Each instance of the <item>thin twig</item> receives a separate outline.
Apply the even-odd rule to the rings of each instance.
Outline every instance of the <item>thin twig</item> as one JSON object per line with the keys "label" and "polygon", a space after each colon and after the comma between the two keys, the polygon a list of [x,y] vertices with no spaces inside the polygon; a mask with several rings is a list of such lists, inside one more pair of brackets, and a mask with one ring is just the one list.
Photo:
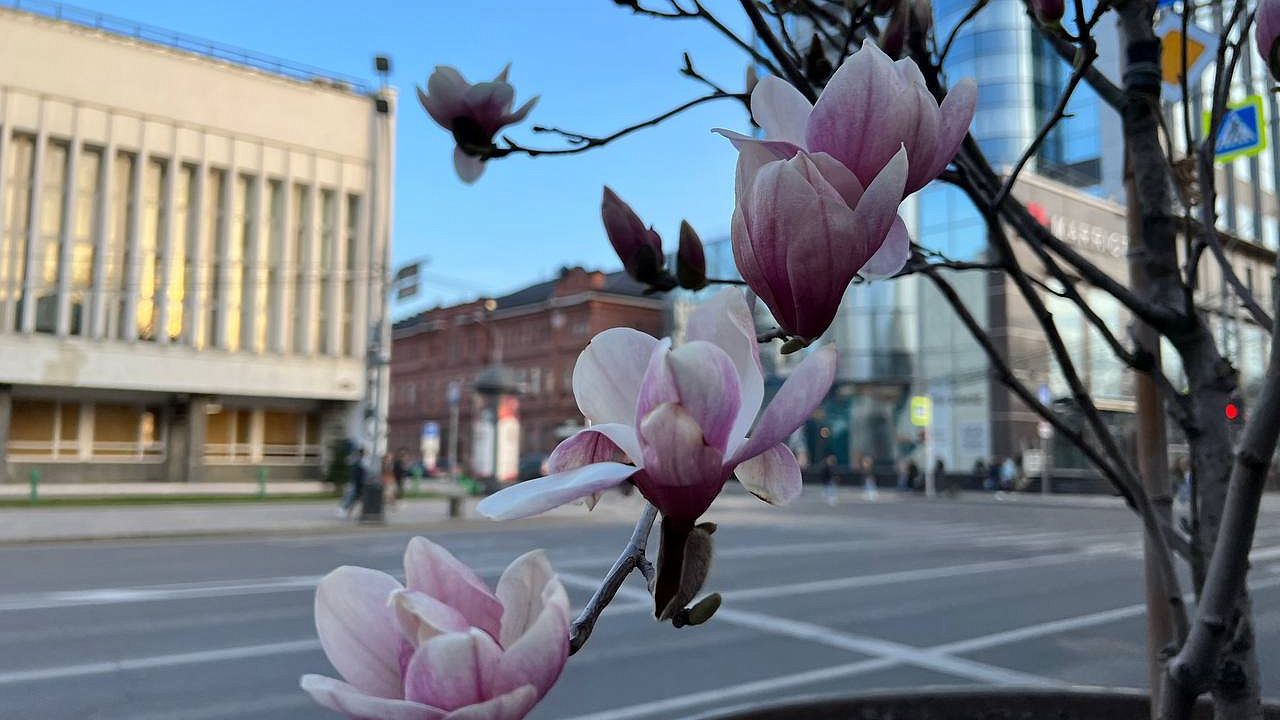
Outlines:
{"label": "thin twig", "polygon": [[952,46],[962,28],[976,17],[988,4],[990,0],[979,0],[974,3],[951,31],[938,56],[938,65],[940,66],[944,64]]}
{"label": "thin twig", "polygon": [[632,570],[639,569],[648,579],[653,571],[646,556],[646,549],[649,536],[657,515],[657,508],[646,502],[645,507],[625,548],[606,575],[601,585],[592,596],[570,627],[570,654],[574,654],[582,648],[589,638],[600,615],[612,600]]}
{"label": "thin twig", "polygon": [[754,0],[740,0],[742,7],[748,16],[760,39],[781,66],[785,77],[811,102],[816,102],[817,96],[804,74],[792,60],[783,46],[768,24],[756,5]]}
{"label": "thin twig", "polygon": [[657,116],[621,129],[609,135],[597,137],[553,127],[535,126],[531,129],[535,132],[560,135],[576,146],[569,148],[531,148],[518,144],[507,136],[502,136],[506,146],[477,147],[471,146],[463,147],[464,152],[485,159],[499,158],[514,154],[525,154],[531,157],[543,155],[567,155],[579,153],[608,144],[641,129],[657,125],[689,109],[708,102],[724,99],[746,100],[747,95],[715,92],[704,96],[693,99]]}

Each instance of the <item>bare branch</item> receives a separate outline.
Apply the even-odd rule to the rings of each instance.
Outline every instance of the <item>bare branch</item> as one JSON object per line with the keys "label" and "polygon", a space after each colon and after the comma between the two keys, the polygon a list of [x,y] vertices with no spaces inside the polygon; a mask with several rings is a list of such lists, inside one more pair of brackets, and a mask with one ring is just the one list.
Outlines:
{"label": "bare branch", "polygon": [[629,8],[637,14],[658,18],[684,20],[701,19],[708,23],[727,39],[749,55],[770,72],[776,75],[782,74],[775,63],[723,24],[718,18],[698,2],[694,0],[694,10],[687,10],[675,0],[668,0],[672,10],[668,11],[653,10],[642,6],[638,0],[613,0],[616,4]]}
{"label": "bare branch", "polygon": [[[1095,67],[1091,67],[1084,73],[1084,78],[1104,102],[1118,111],[1122,108],[1125,101],[1123,90],[1108,78]],[[1077,46],[1045,27],[1035,20],[1034,13],[1029,4],[1029,0],[1024,0],[1026,12],[1032,19],[1032,24],[1049,43],[1062,59],[1068,62],[1073,62],[1076,54]],[[1101,9],[1105,4],[1099,3]]]}
{"label": "bare branch", "polygon": [[938,58],[938,64],[943,65],[957,36],[964,26],[974,19],[989,3],[990,0],[979,0],[974,3],[951,31],[943,46]]}
{"label": "bare branch", "polygon": [[632,570],[639,569],[648,579],[652,573],[652,568],[646,556],[646,549],[649,536],[657,515],[657,507],[647,503],[625,548],[606,575],[601,586],[592,596],[570,627],[570,654],[574,654],[582,648],[589,638],[600,615],[614,597]]}
{"label": "bare branch", "polygon": [[594,136],[552,127],[536,126],[532,128],[534,132],[560,135],[576,147],[566,148],[531,148],[518,144],[508,136],[501,138],[506,145],[485,147],[461,146],[464,152],[485,159],[499,158],[514,154],[525,154],[531,157],[543,155],[566,155],[575,154],[606,145],[638,130],[657,125],[689,109],[708,102],[725,99],[734,99],[744,103],[748,97],[744,94],[713,92],[713,93],[693,99],[657,116],[624,128],[605,136]]}
{"label": "bare branch", "polygon": [[1024,151],[1007,177],[993,201],[994,206],[999,207],[1009,195],[1018,176],[1029,160],[1038,150],[1049,134],[1066,115],[1066,107],[1086,72],[1097,58],[1096,46],[1091,37],[1086,36],[1077,50],[1073,62],[1073,71],[1052,112],[1042,125],[1039,131]]}
{"label": "bare branch", "polygon": [[749,18],[758,36],[781,66],[785,77],[811,102],[816,102],[817,96],[812,87],[800,69],[790,57],[785,49],[766,21],[756,4],[756,0],[740,0],[742,6]]}

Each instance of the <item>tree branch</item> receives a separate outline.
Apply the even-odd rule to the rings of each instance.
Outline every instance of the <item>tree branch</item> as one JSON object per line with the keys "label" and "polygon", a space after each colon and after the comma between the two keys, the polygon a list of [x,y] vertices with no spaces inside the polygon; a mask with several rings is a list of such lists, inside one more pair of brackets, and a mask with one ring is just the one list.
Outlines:
{"label": "tree branch", "polygon": [[760,39],[781,66],[785,77],[811,102],[817,102],[817,95],[799,67],[794,62],[770,27],[753,0],[740,0],[742,6]]}
{"label": "tree branch", "polygon": [[614,597],[632,570],[639,569],[648,579],[652,572],[652,567],[646,556],[646,547],[651,530],[657,516],[657,508],[646,502],[645,507],[625,548],[606,575],[601,585],[592,596],[570,627],[570,654],[574,654],[582,648],[589,638],[600,615]]}
{"label": "tree branch", "polygon": [[575,154],[606,145],[644,128],[655,126],[689,109],[708,102],[724,99],[733,99],[746,103],[747,95],[739,93],[729,93],[713,92],[713,93],[690,100],[662,114],[619,130],[609,135],[597,137],[553,127],[535,126],[531,129],[535,132],[560,135],[576,147],[566,148],[532,148],[520,145],[507,136],[502,137],[505,146],[478,147],[470,145],[459,145],[465,153],[488,160],[515,154],[523,154],[533,157],[544,155],[568,155]]}
{"label": "tree branch", "polygon": [[672,10],[668,12],[650,9],[642,6],[638,0],[614,0],[615,4],[630,8],[634,13],[656,18],[681,20],[686,19],[703,19],[727,39],[749,55],[770,72],[776,75],[782,74],[778,68],[768,57],[761,53],[731,30],[696,0],[692,11],[684,9],[676,0],[669,0]]}

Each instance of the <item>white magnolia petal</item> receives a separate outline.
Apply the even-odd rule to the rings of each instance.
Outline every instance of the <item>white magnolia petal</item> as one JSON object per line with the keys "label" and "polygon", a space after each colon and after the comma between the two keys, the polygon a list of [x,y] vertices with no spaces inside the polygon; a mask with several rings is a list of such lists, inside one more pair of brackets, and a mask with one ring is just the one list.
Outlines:
{"label": "white magnolia petal", "polygon": [[585,417],[595,423],[620,423],[634,427],[637,396],[654,347],[660,341],[642,332],[628,328],[613,328],[596,335],[579,356],[573,372],[573,390],[579,408]]}
{"label": "white magnolia petal", "polygon": [[792,451],[784,443],[779,443],[766,451],[737,465],[734,471],[735,476],[748,491],[766,502],[776,505],[786,505],[800,495],[802,488],[802,476],[800,467]]}
{"label": "white magnolia petal", "polygon": [[352,718],[375,718],[379,720],[443,720],[446,716],[445,712],[437,708],[410,701],[377,697],[365,694],[348,684],[332,678],[308,673],[301,678],[300,685],[315,701],[323,706]]}
{"label": "white magnolia petal", "polygon": [[402,588],[401,584],[387,573],[360,567],[342,566],[329,573],[318,583],[314,610],[317,633],[323,649],[330,662],[346,681],[363,693],[386,698],[402,698],[400,652],[403,640],[393,613],[386,605],[390,594]]}
{"label": "white magnolia petal", "polygon": [[483,515],[495,520],[506,520],[528,517],[588,496],[620,484],[637,471],[636,467],[618,463],[604,462],[519,483],[504,489],[482,500],[477,506],[477,510]]}
{"label": "white magnolia petal", "polygon": [[761,79],[751,94],[750,103],[752,115],[755,120],[766,133],[768,139],[787,141],[803,147],[808,119],[813,107],[800,91],[789,83],[773,76],[768,76]]}

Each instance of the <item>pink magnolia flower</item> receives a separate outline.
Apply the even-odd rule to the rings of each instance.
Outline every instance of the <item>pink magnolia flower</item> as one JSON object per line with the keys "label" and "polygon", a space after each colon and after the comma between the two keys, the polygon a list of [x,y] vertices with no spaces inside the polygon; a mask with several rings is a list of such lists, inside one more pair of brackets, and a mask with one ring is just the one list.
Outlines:
{"label": "pink magnolia flower", "polygon": [[694,520],[707,509],[732,473],[751,492],[770,503],[786,504],[801,492],[800,467],[784,440],[805,421],[828,392],[835,375],[835,351],[827,347],[812,353],[795,369],[762,413],[764,386],[752,316],[741,290],[728,287],[694,310],[688,323],[687,342],[673,350],[669,339],[659,340],[631,328],[614,328],[597,335],[579,357],[572,380],[579,409],[592,425],[562,442],[547,463],[554,474],[509,487],[483,500],[479,512],[496,519],[523,518],[581,498],[591,502],[604,490],[630,480],[669,519]]}
{"label": "pink magnolia flower", "polygon": [[317,675],[303,675],[300,685],[320,704],[358,720],[521,720],[557,680],[568,656],[569,605],[566,592],[541,550],[530,552],[511,562],[492,593],[476,574],[441,547],[419,536],[410,541],[405,554],[406,586],[385,573],[360,567],[341,566],[319,582],[315,604],[317,632],[326,655],[345,681]]}
{"label": "pink magnolia flower", "polygon": [[765,148],[750,146],[742,148],[738,168],[740,190],[732,219],[731,238],[736,264],[744,280],[769,308],[782,329],[805,340],[819,337],[832,323],[847,288],[859,272],[867,276],[888,276],[902,268],[910,251],[909,238],[896,213],[907,173],[906,152],[902,149],[865,190],[849,170],[829,154],[800,152],[788,160],[774,160]]}
{"label": "pink magnolia flower", "polygon": [[1280,57],[1277,57],[1277,41],[1280,37],[1280,0],[1259,0],[1256,10],[1255,19],[1256,23],[1255,38],[1258,53],[1267,64],[1273,78],[1280,78]]}
{"label": "pink magnolia flower", "polygon": [[799,151],[826,152],[846,166],[864,187],[872,182],[900,149],[905,146],[909,169],[903,195],[914,193],[940,174],[954,157],[968,131],[976,107],[977,89],[971,78],[960,81],[939,105],[928,89],[918,67],[909,59],[894,61],[872,42],[864,42],[837,70],[813,106],[796,88],[773,76],[762,79],[751,96],[752,117],[767,133],[764,141],[726,130],[716,130],[740,148],[754,144],[770,150],[777,159],[787,160]]}
{"label": "pink magnolia flower", "polygon": [[416,92],[423,108],[439,125],[452,133],[457,143],[454,152],[455,169],[463,182],[474,183],[484,171],[484,159],[473,155],[474,149],[491,147],[494,135],[503,127],[522,121],[536,104],[538,97],[534,97],[513,112],[514,89],[507,81],[510,64],[493,81],[470,84],[454,67],[438,66],[428,79],[426,91],[419,87]]}

